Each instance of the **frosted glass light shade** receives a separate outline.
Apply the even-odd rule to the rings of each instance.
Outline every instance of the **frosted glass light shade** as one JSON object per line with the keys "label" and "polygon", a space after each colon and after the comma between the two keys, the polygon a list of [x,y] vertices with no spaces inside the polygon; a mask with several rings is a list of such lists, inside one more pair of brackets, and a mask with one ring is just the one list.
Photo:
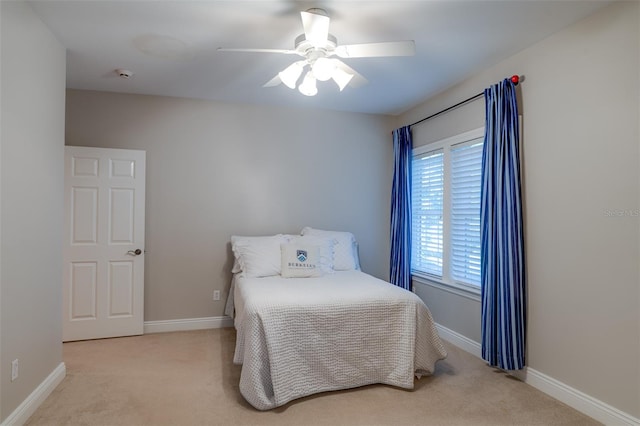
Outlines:
{"label": "frosted glass light shade", "polygon": [[298,89],[303,95],[310,96],[315,96],[318,92],[316,84],[316,79],[313,75],[312,71],[308,71]]}
{"label": "frosted glass light shade", "polygon": [[336,65],[334,61],[328,58],[318,58],[313,64],[312,68],[313,74],[316,79],[320,81],[325,81],[330,80],[336,68]]}
{"label": "frosted glass light shade", "polygon": [[303,66],[299,61],[292,64],[278,74],[282,82],[291,89],[295,89],[298,80],[303,70]]}

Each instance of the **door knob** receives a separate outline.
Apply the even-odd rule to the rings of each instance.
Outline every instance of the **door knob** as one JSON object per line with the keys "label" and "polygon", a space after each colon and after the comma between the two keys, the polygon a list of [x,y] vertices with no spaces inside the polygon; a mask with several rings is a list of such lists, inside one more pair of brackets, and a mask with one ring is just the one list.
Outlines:
{"label": "door knob", "polygon": [[135,256],[140,255],[142,253],[141,249],[138,249],[134,250],[129,250],[127,253],[127,254]]}

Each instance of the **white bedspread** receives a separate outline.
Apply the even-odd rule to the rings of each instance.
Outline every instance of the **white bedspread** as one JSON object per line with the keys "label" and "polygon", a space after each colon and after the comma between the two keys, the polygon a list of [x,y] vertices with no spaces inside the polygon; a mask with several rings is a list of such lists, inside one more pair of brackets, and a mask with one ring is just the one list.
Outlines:
{"label": "white bedspread", "polygon": [[430,313],[419,296],[359,271],[342,271],[316,278],[236,278],[234,284],[235,324],[237,335],[234,363],[242,364],[240,391],[247,401],[257,409],[265,410],[280,406],[294,399],[320,392],[351,388],[379,382],[412,390],[414,377],[432,373],[436,362],[446,357],[446,352],[439,338]]}

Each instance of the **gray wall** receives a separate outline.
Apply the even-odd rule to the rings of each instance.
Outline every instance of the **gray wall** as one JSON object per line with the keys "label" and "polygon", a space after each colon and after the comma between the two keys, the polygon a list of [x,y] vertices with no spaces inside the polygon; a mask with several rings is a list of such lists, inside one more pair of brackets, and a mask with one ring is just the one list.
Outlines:
{"label": "gray wall", "polygon": [[[474,76],[399,117],[397,126],[408,124],[469,97],[491,84],[515,73],[526,76],[520,87],[523,122],[523,146],[528,294],[528,366],[636,417],[640,417],[640,275],[638,267],[640,256],[640,201],[639,98],[640,5],[636,2],[617,3]],[[416,284],[439,323],[475,341],[481,339],[477,314],[470,316],[469,311],[479,312],[479,303],[432,287]],[[415,127],[416,144],[422,144],[483,125],[483,104],[481,100]]]}
{"label": "gray wall", "polygon": [[[305,226],[354,232],[359,243],[362,266],[365,271],[382,278],[388,276],[390,186],[392,161],[391,117],[362,114],[227,104],[185,99],[71,90],[67,93],[66,145],[139,149],[147,151],[145,321],[221,316],[230,281],[232,258],[229,242],[231,235],[265,235],[277,233],[297,233]],[[212,302],[213,289],[222,290],[223,301]]]}
{"label": "gray wall", "polygon": [[[1,25],[1,91],[0,230],[0,371],[0,421],[5,419],[62,363],[61,322],[63,191],[64,105],[65,101],[65,51],[25,2],[4,2],[0,3]],[[11,362],[14,358],[20,360],[19,379],[10,382]]]}

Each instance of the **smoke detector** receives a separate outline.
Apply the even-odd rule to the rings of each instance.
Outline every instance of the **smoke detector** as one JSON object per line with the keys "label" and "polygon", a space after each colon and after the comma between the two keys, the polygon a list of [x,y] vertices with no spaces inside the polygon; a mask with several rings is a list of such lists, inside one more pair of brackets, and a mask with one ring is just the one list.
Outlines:
{"label": "smoke detector", "polygon": [[116,69],[115,71],[119,77],[126,79],[129,79],[133,74],[133,72],[128,70],[120,69]]}

